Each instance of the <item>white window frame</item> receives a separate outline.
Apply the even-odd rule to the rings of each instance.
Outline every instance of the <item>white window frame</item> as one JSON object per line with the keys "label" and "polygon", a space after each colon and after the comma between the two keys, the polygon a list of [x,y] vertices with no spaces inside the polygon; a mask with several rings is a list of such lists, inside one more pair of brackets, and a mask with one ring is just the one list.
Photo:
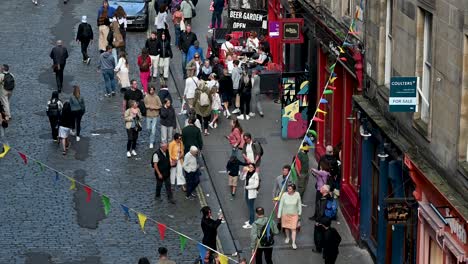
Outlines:
{"label": "white window frame", "polygon": [[385,57],[384,80],[384,84],[388,86],[389,87],[390,86],[390,82],[392,71],[392,56],[393,42],[392,35],[393,13],[393,0],[387,0],[386,22],[385,29],[385,36],[386,40],[385,49]]}
{"label": "white window frame", "polygon": [[[460,161],[468,162],[468,141],[467,137],[468,127],[468,119],[466,111],[467,111],[468,105],[464,104],[464,97],[468,96],[468,34],[464,35],[463,59],[462,91],[460,109],[460,123],[459,146],[459,153]],[[460,159],[464,156],[464,160]]]}
{"label": "white window frame", "polygon": [[427,10],[422,10],[423,18],[423,57],[422,66],[421,87],[418,92],[419,98],[420,120],[429,125],[431,115],[430,102],[431,98],[432,84],[432,46],[433,36],[432,32],[433,26],[433,21],[432,14],[426,11]]}

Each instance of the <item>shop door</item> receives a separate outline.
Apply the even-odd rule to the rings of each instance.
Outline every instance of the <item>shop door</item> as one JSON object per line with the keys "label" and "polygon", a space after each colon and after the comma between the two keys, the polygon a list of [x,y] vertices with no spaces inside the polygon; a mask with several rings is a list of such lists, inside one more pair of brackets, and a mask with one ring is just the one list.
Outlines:
{"label": "shop door", "polygon": [[429,263],[427,264],[443,264],[443,252],[441,248],[439,247],[438,243],[431,238],[430,241],[430,246]]}

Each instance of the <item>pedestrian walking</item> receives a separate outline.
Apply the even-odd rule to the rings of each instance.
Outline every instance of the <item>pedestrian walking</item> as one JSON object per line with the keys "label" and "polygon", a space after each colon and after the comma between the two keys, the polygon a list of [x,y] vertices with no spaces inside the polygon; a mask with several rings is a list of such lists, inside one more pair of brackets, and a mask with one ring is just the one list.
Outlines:
{"label": "pedestrian walking", "polygon": [[254,163],[256,166],[258,172],[261,163],[261,159],[263,154],[263,150],[262,147],[258,141],[253,141],[252,139],[252,135],[249,133],[245,133],[243,136],[245,144],[244,145],[242,152],[243,157],[246,163]]}
{"label": "pedestrian walking", "polygon": [[59,93],[55,90],[52,94],[51,98],[47,103],[47,108],[46,113],[48,117],[51,129],[52,137],[54,141],[54,142],[58,142],[59,121],[61,114],[63,106],[62,102],[59,98]]}
{"label": "pedestrian walking", "polygon": [[309,180],[309,158],[308,154],[309,150],[309,147],[306,142],[301,147],[299,152],[296,157],[301,165],[300,170],[297,171],[297,188],[302,200],[303,200],[305,191],[306,191]]}
{"label": "pedestrian walking", "polygon": [[340,155],[336,155],[333,146],[327,144],[326,149],[326,153],[320,159],[318,165],[318,169],[320,170],[321,169],[321,165],[323,165],[329,168],[330,176],[329,180],[328,178],[327,180],[327,184],[330,185],[331,192],[335,193],[338,197],[339,195],[340,184],[341,178],[341,172],[340,165],[338,161]]}
{"label": "pedestrian walking", "polygon": [[73,118],[69,102],[65,102],[63,105],[62,112],[61,116],[59,120],[59,133],[58,137],[60,138],[62,145],[63,155],[66,155],[71,143],[70,142],[68,138],[70,134],[74,119]]}
{"label": "pedestrian walking", "polygon": [[155,94],[155,87],[151,86],[148,94],[144,98],[144,102],[146,109],[146,119],[147,129],[150,133],[149,143],[149,147],[151,150],[156,142],[160,142],[160,130],[159,128],[160,124],[160,111],[162,107],[161,101],[158,95]]}
{"label": "pedestrian walking", "polygon": [[130,100],[132,100],[138,103],[142,102],[144,98],[144,97],[143,93],[138,89],[138,85],[136,80],[132,79],[130,82],[130,89],[127,90],[124,95],[124,99],[122,105],[122,113],[124,113],[127,109],[131,107]]}
{"label": "pedestrian walking", "polygon": [[164,79],[164,83],[167,83],[169,72],[170,59],[172,59],[173,55],[171,47],[170,41],[166,39],[166,34],[162,32],[161,37],[161,38],[158,42],[158,46],[157,46],[159,57],[159,65],[160,73]]}
{"label": "pedestrian walking", "polygon": [[264,117],[263,107],[262,107],[260,85],[261,79],[259,75],[259,71],[255,69],[252,73],[252,92],[251,105],[250,109],[252,109],[252,111],[250,114],[251,117],[255,116],[255,108],[260,116],[260,117]]}
{"label": "pedestrian walking", "polygon": [[117,21],[113,21],[110,26],[111,31],[110,29],[108,36],[108,45],[112,47],[112,55],[115,61],[115,64],[117,64],[118,58],[118,54],[123,51],[125,51],[125,40],[121,32],[119,25]]}
{"label": "pedestrian walking", "polygon": [[217,250],[217,245],[216,241],[217,235],[217,228],[221,225],[223,217],[223,215],[222,214],[218,214],[218,218],[216,220],[212,219],[212,212],[210,207],[208,206],[204,206],[201,210],[202,213],[201,226],[203,232],[203,236],[202,243],[212,249],[208,249],[210,250]]}
{"label": "pedestrian walking", "polygon": [[280,233],[277,226],[273,220],[269,220],[265,215],[264,207],[257,207],[255,211],[257,218],[252,226],[250,237],[250,245],[253,250],[257,249],[256,250],[255,255],[255,264],[263,264],[263,256],[267,264],[273,264],[272,258],[274,241],[274,236]]}
{"label": "pedestrian walking", "polygon": [[135,156],[137,155],[136,151],[136,146],[138,135],[142,128],[141,124],[142,116],[137,102],[133,100],[129,100],[129,104],[131,107],[126,110],[124,114],[125,127],[127,131],[127,158],[131,158],[132,155]]}
{"label": "pedestrian walking", "polygon": [[194,16],[195,7],[191,0],[183,0],[180,5],[181,11],[183,13],[185,24],[186,22],[186,26],[191,25],[192,19]]}
{"label": "pedestrian walking", "polygon": [[[5,131],[8,126],[8,121],[9,121],[6,115],[2,102],[0,100],[0,138],[4,139],[5,135]],[[6,154],[3,149],[2,154],[4,153]],[[3,159],[3,156],[2,157]]]}
{"label": "pedestrian walking", "polygon": [[[148,50],[149,49],[143,48],[141,53],[138,57],[138,58],[137,62],[139,67],[140,73],[140,80],[143,87],[144,94],[146,94],[147,93],[149,77],[150,77],[150,66],[152,62],[148,52]],[[157,71],[157,67],[155,70]]]}
{"label": "pedestrian walking", "polygon": [[277,201],[281,199],[280,195],[282,191],[286,191],[287,189],[282,186],[286,186],[287,187],[291,182],[290,180],[286,181],[291,169],[291,166],[289,165],[284,165],[282,169],[282,174],[276,177],[274,182],[273,193],[272,191],[273,196],[273,200]]}
{"label": "pedestrian walking", "polygon": [[219,88],[219,83],[217,79],[217,77],[215,73],[211,73],[208,78],[208,81],[206,83],[208,87],[210,90],[215,87],[218,88]]}
{"label": "pedestrian walking", "polygon": [[198,86],[199,80],[196,76],[189,76],[189,77],[185,79],[184,98],[184,99],[187,105],[188,103],[188,108],[190,109],[194,107],[195,94],[195,90],[196,92]]}
{"label": "pedestrian walking", "polygon": [[158,93],[158,95],[160,99],[162,102],[166,99],[168,99],[172,102],[173,102],[172,97],[168,89],[167,84],[161,84],[161,87]]}
{"label": "pedestrian walking", "polygon": [[[187,55],[187,59],[186,57],[187,62],[191,61],[195,56],[198,52],[199,58],[199,62],[203,62],[205,60],[203,50],[200,46],[200,44],[198,40],[195,40],[191,46],[190,45]],[[196,76],[198,75],[197,73]]]}
{"label": "pedestrian walking", "polygon": [[209,76],[211,76],[212,72],[212,68],[209,60],[207,58],[204,62],[204,63],[199,72],[199,75],[197,76],[200,80],[207,81],[209,80]]}
{"label": "pedestrian walking", "polygon": [[[316,185],[315,183],[316,193],[315,202],[316,204],[315,206],[317,209],[318,203],[322,197],[322,192],[321,190],[323,186],[327,184],[328,179],[330,176],[329,169],[330,171],[329,166],[327,162],[322,162],[320,166],[320,170],[317,170],[313,168],[311,170],[312,173],[316,179]],[[314,215],[311,219],[311,220],[315,220],[319,218],[321,216],[319,215]],[[329,184],[328,187],[330,188]]]}
{"label": "pedestrian walking", "polygon": [[247,170],[244,174],[245,178],[245,198],[249,212],[249,220],[245,222],[243,228],[248,229],[252,228],[252,224],[254,223],[255,217],[254,204],[257,197],[260,179],[256,171],[256,167],[254,163],[248,163]]}
{"label": "pedestrian walking", "polygon": [[316,223],[314,229],[314,241],[315,247],[313,250],[314,252],[321,253],[324,246],[323,243],[323,237],[325,229],[323,227],[320,223],[325,220],[322,218],[329,218],[327,216],[332,208],[326,208],[329,204],[333,203],[333,198],[330,194],[330,187],[327,185],[323,185],[320,189],[321,194],[321,198],[317,201],[315,209],[315,215],[314,213]]}
{"label": "pedestrian walking", "polygon": [[156,181],[156,190],[155,199],[160,200],[162,185],[164,184],[166,192],[168,196],[168,201],[173,204],[175,204],[173,197],[170,180],[170,159],[167,142],[162,142],[159,149],[153,154],[152,158],[152,162],[155,173]]}
{"label": "pedestrian walking", "polygon": [[223,0],[213,0],[213,9],[211,23],[211,29],[216,28],[221,28],[221,24],[222,22],[221,20],[222,14],[224,7],[225,1]]}
{"label": "pedestrian walking", "polygon": [[251,76],[247,74],[247,73],[245,70],[241,78],[239,86],[240,100],[240,114],[238,117],[239,120],[249,120],[250,118],[250,114],[251,110],[250,107],[252,92],[252,85]]}
{"label": "pedestrian walking", "polygon": [[150,261],[145,257],[141,258],[140,258],[138,262],[138,264],[150,264]]}
{"label": "pedestrian walking", "polygon": [[81,123],[82,118],[86,110],[84,100],[80,92],[80,88],[78,85],[74,85],[73,88],[73,93],[69,101],[73,119],[72,131],[71,133],[72,135],[76,135],[76,142],[80,141]]}
{"label": "pedestrian walking", "polygon": [[183,174],[183,170],[182,165],[183,165],[184,149],[184,145],[182,141],[182,137],[180,133],[175,133],[173,139],[169,144],[169,151],[171,166],[170,177],[172,186],[181,186],[184,193],[186,190],[185,186],[186,182],[185,178]]}
{"label": "pedestrian walking", "polygon": [[62,90],[63,86],[63,76],[64,70],[68,56],[68,52],[66,48],[63,44],[62,40],[57,40],[56,45],[56,46],[51,50],[50,57],[53,61],[53,69],[55,73],[56,77],[56,81],[57,87],[59,94]]}
{"label": "pedestrian walking", "polygon": [[205,136],[209,136],[208,127],[211,117],[211,113],[212,109],[211,107],[212,103],[212,98],[208,95],[210,95],[210,91],[205,82],[201,81],[203,82],[200,82],[196,91],[195,90],[194,106],[195,112],[196,110],[197,117],[203,125],[204,133]]}
{"label": "pedestrian walking", "polygon": [[104,96],[106,97],[115,96],[115,76],[114,69],[116,68],[116,64],[112,54],[112,46],[107,45],[109,46],[106,47],[106,52],[102,53],[100,56],[98,66],[98,70],[100,70],[102,74],[104,80],[105,88],[105,92]]}
{"label": "pedestrian walking", "polygon": [[11,114],[10,102],[13,91],[15,87],[15,78],[13,74],[9,72],[9,65],[5,64],[3,64],[0,71],[0,102],[2,103],[5,113],[7,120],[10,120],[12,115]]}
{"label": "pedestrian walking", "polygon": [[234,60],[233,63],[233,67],[231,75],[231,78],[233,83],[233,87],[234,103],[235,108],[232,112],[232,114],[236,114],[240,113],[240,97],[239,88],[240,82],[242,75],[242,70],[239,66],[240,63],[239,60]]}
{"label": "pedestrian walking", "polygon": [[172,139],[174,130],[177,128],[176,118],[176,114],[174,108],[173,108],[170,100],[169,99],[165,99],[164,103],[163,101],[163,106],[160,111],[161,133],[161,142],[166,143],[167,143]]}
{"label": "pedestrian walking", "polygon": [[224,69],[223,74],[220,79],[219,82],[219,92],[221,96],[221,100],[223,107],[224,105],[223,112],[224,117],[229,118],[231,114],[229,110],[229,103],[231,102],[233,94],[233,82],[231,77],[227,69]]}
{"label": "pedestrian walking", "polygon": [[[113,22],[117,22],[119,26],[119,31],[123,38],[124,43],[126,42],[126,38],[127,22],[127,15],[122,6],[119,5],[115,11],[113,16],[110,20],[111,24]],[[123,50],[125,47],[124,45]]]}
{"label": "pedestrian walking", "polygon": [[[185,174],[187,187],[186,194],[186,199],[191,200],[196,196],[193,192],[199,184],[200,180],[200,174],[198,160],[198,155],[199,149],[195,146],[190,146],[190,151],[185,154],[184,158],[183,167]],[[184,144],[186,147],[185,143]]]}
{"label": "pedestrian walking", "polygon": [[109,5],[108,0],[104,0],[103,5],[99,8],[98,13],[97,20],[97,24],[99,31],[99,41],[98,46],[100,53],[106,52],[106,48],[108,44],[108,35],[110,30],[109,28],[110,24],[110,20],[113,16],[116,9],[110,6]]}
{"label": "pedestrian walking", "polygon": [[338,249],[342,239],[341,238],[340,234],[338,232],[335,228],[331,227],[331,220],[328,218],[322,218],[322,219],[321,223],[320,223],[325,230],[323,236],[323,257],[325,261],[325,264],[335,264],[337,257],[339,253],[339,249]]}
{"label": "pedestrian walking", "polygon": [[160,5],[158,10],[157,11],[157,16],[156,16],[154,24],[157,30],[158,36],[159,38],[165,29],[165,25],[167,21],[167,14],[168,6],[164,4],[162,5]]}
{"label": "pedestrian walking", "polygon": [[211,106],[212,110],[213,118],[209,124],[209,127],[213,128],[217,128],[218,126],[218,119],[222,108],[220,96],[218,92],[218,88],[217,87],[213,87],[210,92],[210,95],[212,99],[212,103]]}
{"label": "pedestrian walking", "polygon": [[[187,76],[198,76],[200,72],[201,67],[202,67],[199,53],[196,52],[191,60],[187,60],[186,71]],[[188,59],[188,56],[187,57]]]}
{"label": "pedestrian walking", "polygon": [[237,156],[235,155],[231,155],[231,156],[227,163],[226,168],[226,172],[227,170],[229,181],[228,179],[228,184],[231,190],[231,200],[233,200],[235,196],[237,187],[238,185],[239,172],[239,168],[241,165],[244,166],[248,165],[248,164],[238,160]]}
{"label": "pedestrian walking", "polygon": [[285,243],[289,244],[291,238],[291,240],[293,249],[297,249],[296,240],[297,229],[300,225],[300,219],[302,212],[301,199],[300,195],[296,191],[296,184],[289,184],[287,188],[287,192],[281,196],[277,215],[281,220],[281,225],[285,232],[286,236]]}
{"label": "pedestrian walking", "polygon": [[[192,28],[189,24],[187,26],[186,24],[186,28],[185,32],[182,32],[179,41],[179,49],[181,50],[182,56],[182,62],[181,60],[182,66],[182,70],[184,74],[184,79],[187,78],[186,69],[186,65],[188,61],[187,58],[187,54],[189,49],[194,43],[197,39],[197,38],[196,34],[192,32]],[[186,3],[187,0],[184,0],[181,4]],[[185,18],[185,14],[184,12],[184,16]]]}
{"label": "pedestrian walking", "polygon": [[145,47],[148,51],[151,61],[151,75],[154,80],[158,77],[159,61],[158,42],[157,31],[152,31],[149,38],[147,39],[145,43]]}
{"label": "pedestrian walking", "polygon": [[197,150],[202,150],[203,144],[203,138],[202,138],[200,129],[196,126],[195,125],[196,117],[190,117],[188,120],[188,125],[183,128],[182,131],[182,136],[184,147],[184,153],[188,153],[191,145],[197,147]]}
{"label": "pedestrian walking", "polygon": [[121,88],[120,90],[121,92],[125,92],[130,87],[129,74],[129,66],[126,52],[122,51],[121,51],[119,55],[119,58],[118,63],[115,68],[114,71],[116,74],[118,83]]}
{"label": "pedestrian walking", "polygon": [[181,27],[184,20],[183,14],[181,11],[180,5],[178,5],[177,4],[176,9],[173,13],[172,18],[173,23],[175,32],[175,46],[179,47],[179,44],[181,32]]}
{"label": "pedestrian walking", "polygon": [[230,122],[231,130],[230,134],[226,137],[231,145],[232,149],[231,155],[235,155],[237,158],[240,149],[242,152],[245,142],[243,138],[243,130],[238,120],[234,117]]}
{"label": "pedestrian walking", "polygon": [[93,41],[93,33],[91,25],[87,23],[87,16],[82,16],[81,22],[78,28],[76,39],[77,42],[80,42],[83,61],[83,63],[89,64],[90,60],[91,60],[89,56],[88,55],[88,48],[89,44]]}
{"label": "pedestrian walking", "polygon": [[158,250],[159,255],[158,264],[176,264],[176,262],[171,260],[169,260],[168,256],[168,252],[167,248],[163,247],[159,247]]}

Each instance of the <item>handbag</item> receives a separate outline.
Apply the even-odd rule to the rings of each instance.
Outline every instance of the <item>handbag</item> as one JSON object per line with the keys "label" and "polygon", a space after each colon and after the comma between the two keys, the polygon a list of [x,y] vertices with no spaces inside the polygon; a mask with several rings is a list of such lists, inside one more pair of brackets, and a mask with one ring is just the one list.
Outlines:
{"label": "handbag", "polygon": [[296,231],[299,233],[301,229],[301,220],[298,220],[297,227],[296,226]]}
{"label": "handbag", "polygon": [[186,30],[186,26],[184,20],[181,20],[180,23],[180,29],[181,31],[185,31]]}
{"label": "handbag", "polygon": [[210,4],[209,11],[213,12],[214,10],[214,1],[211,1]]}
{"label": "handbag", "polygon": [[192,18],[195,18],[196,16],[196,9],[191,0],[188,0],[189,3],[191,7],[192,11]]}
{"label": "handbag", "polygon": [[56,72],[60,70],[60,64],[53,64],[52,67],[53,71]]}

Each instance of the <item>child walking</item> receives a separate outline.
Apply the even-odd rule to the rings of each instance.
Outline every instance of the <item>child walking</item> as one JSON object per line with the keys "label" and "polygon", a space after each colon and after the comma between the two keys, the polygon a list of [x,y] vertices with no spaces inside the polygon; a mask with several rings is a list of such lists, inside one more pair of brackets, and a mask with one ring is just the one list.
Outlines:
{"label": "child walking", "polygon": [[233,200],[235,196],[237,184],[239,176],[239,168],[241,165],[244,166],[248,165],[248,164],[241,161],[235,156],[237,155],[231,155],[231,156],[226,166],[226,168],[228,175],[229,179],[229,183],[228,183],[231,188],[231,200]]}
{"label": "child walking", "polygon": [[218,87],[214,86],[211,90],[212,102],[212,108],[213,118],[209,125],[212,128],[217,128],[218,124],[218,118],[220,113],[221,105],[221,100],[218,91]]}

